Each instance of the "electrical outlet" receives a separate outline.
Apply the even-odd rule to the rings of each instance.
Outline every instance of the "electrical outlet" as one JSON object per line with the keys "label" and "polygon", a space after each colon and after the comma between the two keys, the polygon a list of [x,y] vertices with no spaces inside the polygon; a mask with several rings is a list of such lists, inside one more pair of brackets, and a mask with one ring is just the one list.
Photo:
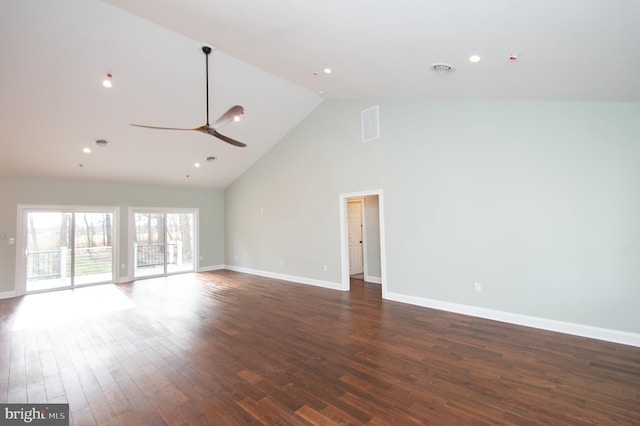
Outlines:
{"label": "electrical outlet", "polygon": [[475,292],[481,292],[482,290],[481,283],[476,282],[475,284],[474,282],[474,288]]}
{"label": "electrical outlet", "polygon": [[323,270],[326,271],[327,271],[327,265],[323,265]]}
{"label": "electrical outlet", "polygon": [[280,261],[280,265],[284,265],[284,261],[282,258]]}

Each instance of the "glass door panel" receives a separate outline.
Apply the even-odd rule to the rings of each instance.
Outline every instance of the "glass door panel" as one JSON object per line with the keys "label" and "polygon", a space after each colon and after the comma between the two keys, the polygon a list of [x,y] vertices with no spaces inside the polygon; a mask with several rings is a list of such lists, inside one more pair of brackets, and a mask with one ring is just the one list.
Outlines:
{"label": "glass door panel", "polygon": [[72,287],[71,261],[72,227],[72,213],[56,212],[39,212],[28,212],[26,218],[26,228],[27,241],[25,253],[26,257],[26,288],[28,292]]}
{"label": "glass door panel", "polygon": [[165,259],[166,255],[165,242],[165,213],[134,213],[135,236],[134,245],[134,277],[141,277],[166,274],[166,268]]}
{"label": "glass door panel", "polygon": [[113,261],[113,248],[112,235],[113,217],[112,213],[94,212],[76,212],[74,219],[74,251],[73,274],[75,286],[108,282],[112,281]]}
{"label": "glass door panel", "polygon": [[167,263],[167,272],[171,273],[194,271],[194,225],[193,214],[177,213],[167,213],[166,217],[167,231],[167,245],[166,249]]}

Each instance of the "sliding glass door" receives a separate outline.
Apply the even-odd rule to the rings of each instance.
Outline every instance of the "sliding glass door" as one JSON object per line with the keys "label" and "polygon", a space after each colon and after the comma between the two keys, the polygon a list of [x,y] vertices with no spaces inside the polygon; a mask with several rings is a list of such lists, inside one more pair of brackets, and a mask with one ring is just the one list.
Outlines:
{"label": "sliding glass door", "polygon": [[113,242],[113,214],[103,212],[79,212],[74,214],[74,229],[73,280],[75,286],[109,282],[113,282],[113,261],[114,257]]}
{"label": "sliding glass door", "polygon": [[113,238],[114,216],[113,211],[80,211],[74,210],[64,211],[29,209],[24,212],[24,231],[26,236],[24,261],[26,288],[27,293],[58,289],[68,289],[83,285],[113,282],[114,260]]}
{"label": "sliding glass door", "polygon": [[194,215],[190,213],[166,213],[166,261],[168,273],[177,273],[195,271],[194,246]]}
{"label": "sliding glass door", "polygon": [[27,212],[26,228],[27,242],[25,253],[26,259],[26,290],[29,292],[71,287],[71,250],[69,246],[72,239],[70,224],[72,220],[72,213],[54,212],[41,212]]}
{"label": "sliding glass door", "polygon": [[135,278],[164,275],[176,273],[195,271],[195,238],[196,213],[192,211],[187,212],[177,211],[152,211],[134,210],[130,216],[133,223],[133,261]]}

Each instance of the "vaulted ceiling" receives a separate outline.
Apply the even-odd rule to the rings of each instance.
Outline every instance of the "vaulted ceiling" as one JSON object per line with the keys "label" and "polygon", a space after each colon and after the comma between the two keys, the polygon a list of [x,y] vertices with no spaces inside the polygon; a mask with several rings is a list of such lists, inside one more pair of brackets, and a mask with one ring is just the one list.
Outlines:
{"label": "vaulted ceiling", "polygon": [[[613,101],[640,102],[640,3],[636,0],[488,0],[416,1],[326,0],[319,2],[291,0],[272,1],[150,0],[5,0],[0,3],[1,96],[0,101],[0,175],[34,176],[220,188],[226,187],[271,148],[325,98],[385,98]],[[143,129],[129,126],[133,123],[173,127],[198,127],[206,122],[203,42],[216,48],[209,61],[211,122],[233,105],[242,104],[246,112],[241,121],[219,131],[248,145],[240,149],[203,133]],[[432,70],[434,64],[450,64],[455,70],[444,74]],[[113,85],[109,90],[100,84],[110,72]],[[95,146],[97,138],[110,141],[106,147]],[[481,58],[476,64],[468,60],[474,54]]]}

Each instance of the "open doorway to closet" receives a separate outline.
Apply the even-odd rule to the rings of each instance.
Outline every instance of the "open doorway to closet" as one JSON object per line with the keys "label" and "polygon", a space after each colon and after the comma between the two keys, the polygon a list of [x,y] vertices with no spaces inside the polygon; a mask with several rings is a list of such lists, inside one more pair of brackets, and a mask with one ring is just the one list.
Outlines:
{"label": "open doorway to closet", "polygon": [[386,293],[385,266],[384,230],[384,215],[382,190],[376,190],[364,192],[340,194],[341,230],[342,278],[341,290],[349,290],[351,277],[365,280],[364,282],[382,284],[383,297]]}
{"label": "open doorway to closet", "polygon": [[362,197],[347,198],[348,247],[349,273],[350,277],[364,280],[365,276],[364,271],[364,217],[363,219],[365,199]]}

